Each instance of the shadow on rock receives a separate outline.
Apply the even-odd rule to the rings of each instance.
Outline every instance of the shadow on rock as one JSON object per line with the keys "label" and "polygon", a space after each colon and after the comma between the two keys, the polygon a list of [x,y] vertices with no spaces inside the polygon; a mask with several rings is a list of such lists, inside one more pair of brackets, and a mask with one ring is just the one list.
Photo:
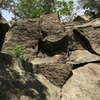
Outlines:
{"label": "shadow on rock", "polygon": [[[22,64],[22,61],[14,59],[10,56],[6,54],[0,54],[0,99],[3,100],[35,100],[33,99],[38,100],[47,100],[46,95],[48,94],[47,92],[47,88],[39,81],[35,75],[35,73],[32,73],[31,66],[32,66],[29,62],[25,62],[25,60]],[[27,69],[26,67],[27,65]]]}

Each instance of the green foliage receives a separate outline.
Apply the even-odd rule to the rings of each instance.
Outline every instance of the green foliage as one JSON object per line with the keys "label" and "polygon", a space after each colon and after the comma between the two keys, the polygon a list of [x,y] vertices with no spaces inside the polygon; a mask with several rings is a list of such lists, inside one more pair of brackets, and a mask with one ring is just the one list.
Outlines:
{"label": "green foliage", "polygon": [[27,55],[25,55],[25,51],[23,47],[21,45],[15,46],[14,45],[13,50],[9,51],[8,50],[8,54],[9,54],[14,57],[17,58],[25,60],[26,60],[30,57]]}
{"label": "green foliage", "polygon": [[67,2],[63,0],[61,1],[57,1],[57,7],[58,11],[56,12],[58,12],[62,15],[71,15],[73,10],[73,6],[74,2],[71,0],[68,2]]}
{"label": "green foliage", "polygon": [[64,0],[62,1],[58,1],[57,4],[57,11],[60,15],[60,16],[64,23],[65,22],[69,22],[73,21],[74,17],[75,19],[76,13],[74,11],[74,4],[73,0],[69,0],[69,2],[67,2]]}
{"label": "green foliage", "polygon": [[79,0],[82,1],[78,3],[83,6],[83,9],[85,9],[85,14],[90,15],[94,18],[96,18],[100,17],[100,0],[87,0],[83,1],[85,0]]}
{"label": "green foliage", "polygon": [[11,10],[10,9],[14,2],[14,0],[2,0],[0,4],[0,8],[7,10]]}
{"label": "green foliage", "polygon": [[2,3],[2,8],[7,10],[13,13],[14,15],[15,16],[11,19],[15,21],[19,19],[30,18],[36,18],[41,16],[41,15],[53,13],[57,12],[58,13],[62,16],[62,15],[67,16],[67,15],[69,16],[73,14],[73,8],[74,4],[73,0],[69,0],[68,2],[65,0],[3,0]]}

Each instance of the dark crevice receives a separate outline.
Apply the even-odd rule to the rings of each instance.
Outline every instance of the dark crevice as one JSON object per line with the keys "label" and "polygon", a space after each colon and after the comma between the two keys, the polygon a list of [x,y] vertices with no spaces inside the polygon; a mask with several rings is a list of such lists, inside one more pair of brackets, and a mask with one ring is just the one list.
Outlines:
{"label": "dark crevice", "polygon": [[47,35],[47,33],[46,32],[42,30],[41,33],[42,33],[42,37],[46,37]]}
{"label": "dark crevice", "polygon": [[73,66],[73,70],[84,66],[85,65],[89,63],[79,63],[81,64],[76,64]]}
{"label": "dark crevice", "polygon": [[73,70],[81,67],[85,67],[83,66],[90,63],[95,63],[100,64],[100,61],[92,61],[94,62],[89,62],[77,64],[73,65]]}
{"label": "dark crevice", "polygon": [[[90,63],[95,63],[100,65],[100,61],[92,61],[94,62],[82,63],[73,65],[73,69],[72,70],[74,70],[81,67],[85,67],[83,66]],[[73,72],[71,70],[71,73],[69,75],[66,79],[65,83],[63,84],[64,85],[60,88],[63,89],[61,88],[65,85],[64,84],[66,84],[67,81],[73,76]]]}
{"label": "dark crevice", "polygon": [[68,77],[66,81],[68,81],[73,75],[72,70]]}
{"label": "dark crevice", "polygon": [[100,28],[100,26],[95,26],[94,29],[96,29]]}
{"label": "dark crevice", "polygon": [[[99,54],[95,52],[91,46],[90,42],[86,39],[84,35],[80,34],[81,33],[77,30],[75,29],[73,30],[74,34],[74,39],[75,37],[76,41],[80,39],[77,39],[77,34],[78,36],[81,40],[81,44],[83,47],[85,49],[94,54],[99,55]],[[81,31],[82,31],[82,30],[81,29]],[[80,41],[79,40],[79,42],[80,42]]]}
{"label": "dark crevice", "polygon": [[44,54],[48,55],[49,56],[53,56],[57,54],[61,54],[62,52],[67,53],[67,50],[68,46],[67,48],[68,44],[68,39],[67,35],[60,40],[54,42],[48,41],[42,41],[42,40],[40,37],[38,44],[38,53],[41,52]]}

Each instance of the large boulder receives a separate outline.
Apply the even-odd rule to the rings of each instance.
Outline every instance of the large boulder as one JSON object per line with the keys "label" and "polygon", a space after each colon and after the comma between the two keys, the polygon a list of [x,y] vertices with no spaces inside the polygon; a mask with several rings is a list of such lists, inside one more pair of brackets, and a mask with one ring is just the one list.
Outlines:
{"label": "large boulder", "polygon": [[56,54],[61,54],[63,52],[67,53],[68,48],[67,50],[68,46],[68,37],[66,33],[62,33],[57,35],[53,34],[55,35],[50,35],[41,40],[40,39],[39,47],[42,49],[39,49],[43,51],[42,52],[47,54],[48,55],[52,56]]}
{"label": "large boulder", "polygon": [[65,32],[65,28],[63,26],[60,22],[60,19],[58,14],[48,14],[50,15],[45,15],[41,17],[39,22],[40,26],[40,28],[42,36],[39,43],[39,49],[43,51],[42,52],[47,54],[50,55],[54,55],[59,52],[67,52],[67,44],[68,38]]}
{"label": "large boulder", "polygon": [[8,31],[10,26],[9,25],[7,21],[1,16],[3,15],[0,15],[0,51],[1,51],[3,43],[4,43],[5,35],[7,31]]}
{"label": "large boulder", "polygon": [[46,57],[44,58],[38,57],[32,60],[31,62],[35,67],[36,65],[36,73],[44,75],[50,82],[56,86],[61,88],[65,83],[67,79],[71,76],[71,72],[73,67],[73,64],[66,62],[67,60],[67,55],[65,54],[60,55],[62,54],[58,55],[57,55],[50,57]]}
{"label": "large boulder", "polygon": [[[24,60],[20,60],[18,55],[14,57],[18,58],[13,58],[13,57],[8,55],[9,54],[0,53],[0,99],[5,100],[67,100],[100,100],[100,64],[100,36],[99,31],[100,25],[99,21],[100,19],[96,19],[92,21],[83,24],[83,23],[74,22],[70,23],[61,24],[59,19],[59,15],[57,14],[48,14],[50,15],[45,15],[37,19],[29,19],[21,21],[16,22],[12,25],[11,29],[7,32],[4,44],[2,49],[2,53],[3,52],[7,53],[9,51],[13,52],[15,46],[21,45],[24,49],[26,52],[24,53],[30,55],[30,62]],[[18,51],[19,53],[20,55],[20,51]]]}
{"label": "large boulder", "polygon": [[58,64],[60,63],[56,64],[45,64],[37,65],[37,69],[38,67],[37,72],[38,73],[44,75],[51,83],[60,88],[62,88],[62,87],[65,83],[71,74],[71,73],[73,66],[73,65],[68,63],[64,64]]}
{"label": "large boulder", "polygon": [[27,53],[30,57],[30,58],[40,52],[41,52],[45,53],[49,55],[53,55],[59,52],[61,53],[62,52],[67,52],[67,48],[68,38],[66,34],[63,26],[60,22],[58,14],[51,14],[49,15],[45,15],[37,19],[29,19],[21,21],[15,22],[12,26],[9,32],[7,32],[4,45],[3,46],[2,52],[6,52],[5,53],[9,50],[13,50],[14,46],[20,45],[23,46],[26,51],[26,55]]}
{"label": "large boulder", "polygon": [[55,14],[51,14],[45,15],[40,17],[40,19],[39,23],[42,35],[42,37],[45,37],[51,35],[57,35],[64,32],[64,28],[60,22],[60,18],[58,14],[54,13]]}
{"label": "large boulder", "polygon": [[96,19],[88,23],[81,25],[77,25],[74,30],[74,34],[78,34],[80,37],[83,42],[84,40],[83,44],[84,43],[82,46],[87,50],[92,53],[100,55],[100,31],[99,33],[100,29],[100,18],[99,18],[97,19]]}
{"label": "large boulder", "polygon": [[74,70],[73,71],[73,75],[66,83],[63,87],[62,90],[62,99],[60,100],[100,100],[100,63],[90,63],[88,64],[87,64],[83,66],[81,66],[81,67]]}
{"label": "large boulder", "polygon": [[48,80],[42,75],[40,74],[36,74],[35,67],[29,62],[28,62],[21,60],[13,58],[10,56],[6,54],[2,53],[2,55],[0,52],[0,99],[3,100],[52,100],[50,99],[55,100],[59,100],[60,96],[60,88],[59,88],[55,86]]}
{"label": "large boulder", "polygon": [[35,55],[37,53],[38,49],[38,41],[40,37],[40,33],[38,24],[39,20],[40,19],[27,19],[29,20],[19,21],[14,23],[11,28],[9,32],[7,32],[5,40],[2,51],[3,52],[7,53],[8,49],[9,50],[13,52],[14,47],[15,47],[19,45],[23,47],[26,51],[26,55],[27,54],[31,57]]}
{"label": "large boulder", "polygon": [[87,23],[85,23],[81,25],[73,25],[73,29],[72,31],[71,26],[69,30],[66,30],[67,34],[69,38],[69,47],[68,45],[69,50],[87,50],[92,53],[95,54],[100,55],[100,31],[99,33],[100,29],[100,23],[99,25],[100,21],[100,18],[96,19]]}

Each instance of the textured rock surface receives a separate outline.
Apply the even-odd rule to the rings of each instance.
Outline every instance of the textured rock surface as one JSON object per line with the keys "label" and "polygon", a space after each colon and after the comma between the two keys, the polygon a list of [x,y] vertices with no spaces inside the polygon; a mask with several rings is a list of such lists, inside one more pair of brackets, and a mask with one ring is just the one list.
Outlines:
{"label": "textured rock surface", "polygon": [[16,22],[12,25],[11,29],[7,32],[4,44],[2,49],[2,53],[3,52],[7,53],[7,50],[13,50],[13,45],[17,46],[19,45],[23,46],[26,52],[25,54],[27,54],[30,56],[29,60],[30,62],[25,61],[14,58],[6,54],[0,53],[0,99],[5,100],[100,100],[100,33],[99,35],[100,27],[100,18],[87,22],[77,22],[65,23],[61,24],[59,18],[58,14],[51,14],[49,15],[45,15],[37,19],[29,19],[21,21]]}
{"label": "textured rock surface", "polygon": [[[71,29],[67,31],[67,32],[69,39],[69,43],[68,48],[70,51],[79,50],[85,50],[86,48],[86,44],[83,38],[83,36],[76,32],[75,32]],[[74,28],[73,27],[73,29],[74,29]]]}
{"label": "textured rock surface", "polygon": [[96,55],[91,53],[86,50],[76,50],[74,51],[70,54],[69,61],[72,61],[74,65],[75,64],[87,63],[100,61],[100,56]]}
{"label": "textured rock surface", "polygon": [[4,43],[5,35],[6,33],[9,29],[9,25],[7,21],[0,15],[0,51],[1,51],[3,43]]}
{"label": "textured rock surface", "polygon": [[76,29],[74,30],[74,34],[77,33],[75,34],[80,34],[83,38],[84,42],[86,46],[85,49],[86,49],[91,52],[97,54],[99,54],[100,56],[100,18],[98,19],[96,19],[86,24],[84,24],[80,26],[76,26]]}
{"label": "textured rock surface", "polygon": [[60,18],[58,14],[47,14],[49,15],[45,15],[41,17],[40,18],[40,22],[39,20],[40,26],[40,27],[43,38],[49,35],[55,35],[53,34],[57,35],[64,32],[64,28],[61,24],[60,22]]}
{"label": "textured rock surface", "polygon": [[62,90],[62,99],[60,100],[100,100],[100,63],[96,64],[95,63],[91,63],[86,65],[80,67],[80,68],[73,70],[73,75],[66,83],[63,87]]}
{"label": "textured rock surface", "polygon": [[[67,37],[66,33],[60,33],[62,34],[54,35],[50,35],[46,37],[42,40],[41,41],[39,46],[42,48],[42,52],[47,54],[48,55],[53,55],[58,54],[64,52],[68,53],[67,52],[68,42],[68,35]],[[55,34],[55,33],[54,32],[54,34]]]}
{"label": "textured rock surface", "polygon": [[71,64],[66,63],[68,64],[61,64],[57,63],[59,64],[46,64],[38,65],[37,73],[39,73],[43,75],[49,80],[51,81],[49,82],[51,82],[56,86],[60,87],[60,88],[64,85],[66,81],[69,77],[70,74],[72,70],[73,65]]}
{"label": "textured rock surface", "polygon": [[54,63],[61,62],[61,55],[54,55],[56,56],[48,57],[43,57],[45,58],[41,57],[37,57],[35,58],[30,62],[34,65],[39,64],[47,64]]}
{"label": "textured rock surface", "polygon": [[32,64],[28,62],[17,60],[19,59],[14,59],[10,56],[6,54],[1,54],[0,52],[0,99],[3,100],[59,100],[60,96],[60,90],[57,86],[56,88],[49,80],[47,80],[43,75],[37,74],[36,75],[32,67]]}
{"label": "textured rock surface", "polygon": [[84,22],[89,21],[90,17],[91,16],[82,15],[81,16],[77,16],[73,21]]}
{"label": "textured rock surface", "polygon": [[53,14],[49,15],[43,16],[40,18],[39,24],[40,22],[40,28],[42,36],[39,43],[39,49],[43,51],[42,52],[47,54],[49,55],[53,55],[57,54],[57,53],[62,51],[67,52],[67,45],[68,41],[67,43],[68,39],[66,34],[65,32],[64,34],[65,30],[63,26],[60,22],[60,19],[58,14]]}
{"label": "textured rock surface", "polygon": [[2,52],[7,52],[9,50],[13,50],[14,47],[20,45],[26,50],[26,54],[30,55],[30,57],[35,55],[37,53],[38,49],[38,41],[40,37],[38,22],[39,19],[28,19],[30,20],[19,21],[14,23],[11,28],[9,32],[7,32],[5,42],[3,46]]}

